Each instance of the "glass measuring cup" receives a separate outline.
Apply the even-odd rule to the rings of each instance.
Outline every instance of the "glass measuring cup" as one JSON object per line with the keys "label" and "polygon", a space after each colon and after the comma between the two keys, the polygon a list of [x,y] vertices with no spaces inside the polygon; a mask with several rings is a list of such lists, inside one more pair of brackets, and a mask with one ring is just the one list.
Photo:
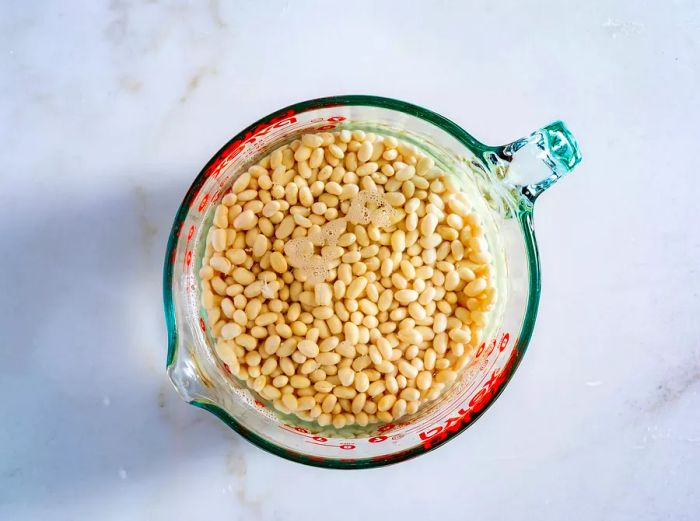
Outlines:
{"label": "glass measuring cup", "polygon": [[[522,358],[532,334],[539,300],[540,286],[539,261],[533,229],[533,205],[539,194],[568,172],[582,159],[575,140],[562,122],[556,122],[506,146],[483,145],[451,121],[428,110],[401,101],[370,96],[341,96],[308,101],[287,107],[264,118],[239,133],[214,156],[196,178],[178,210],[169,239],[164,270],[164,299],[168,338],[167,371],[174,385],[185,401],[211,412],[257,446],[290,460],[323,467],[344,468],[365,468],[402,461],[437,447],[472,424],[497,398]],[[485,235],[494,258],[496,295],[492,319],[470,362],[456,383],[439,398],[412,415],[393,423],[348,427],[337,430],[283,415],[232,375],[212,353],[213,342],[200,301],[198,273],[214,208],[236,176],[275,148],[308,132],[335,131],[346,128],[377,132],[408,141],[434,157],[438,165],[458,182],[484,221]]]}

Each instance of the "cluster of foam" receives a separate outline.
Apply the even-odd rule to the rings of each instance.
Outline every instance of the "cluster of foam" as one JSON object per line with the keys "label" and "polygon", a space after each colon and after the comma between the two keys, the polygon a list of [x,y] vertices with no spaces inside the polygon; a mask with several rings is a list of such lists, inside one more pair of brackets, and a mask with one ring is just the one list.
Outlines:
{"label": "cluster of foam", "polygon": [[386,199],[384,194],[378,191],[362,190],[351,201],[350,207],[346,217],[352,224],[367,224],[371,223],[379,227],[388,227],[394,214],[394,209]]}
{"label": "cluster of foam", "polygon": [[[324,253],[323,246],[336,246],[338,240],[347,228],[347,223],[367,225],[371,223],[382,228],[390,225],[395,212],[392,206],[386,199],[383,193],[377,191],[363,190],[351,199],[350,206],[346,216],[328,222],[318,229],[313,230],[305,237],[290,240],[283,248],[289,265],[300,270],[309,283],[315,284],[325,281],[328,277],[334,260],[338,258],[331,255],[327,248]],[[320,255],[315,252],[317,247],[322,249]]]}
{"label": "cluster of foam", "polygon": [[314,229],[309,233],[308,238],[313,244],[315,246],[322,247],[327,245],[330,246],[335,246],[338,240],[347,228],[347,224],[345,218],[339,218],[325,224],[318,230]]}

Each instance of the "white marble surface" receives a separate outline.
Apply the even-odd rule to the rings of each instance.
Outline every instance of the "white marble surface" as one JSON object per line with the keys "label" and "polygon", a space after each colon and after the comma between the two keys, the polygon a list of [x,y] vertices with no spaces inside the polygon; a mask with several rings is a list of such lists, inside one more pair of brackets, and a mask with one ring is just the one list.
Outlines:
{"label": "white marble surface", "polygon": [[[696,1],[652,2],[594,0],[587,2],[351,2],[334,7],[331,2],[109,1],[29,2],[6,0],[0,6],[0,141],[2,148],[0,203],[0,384],[0,520],[356,519],[358,515],[393,519],[692,520],[700,516],[700,336],[697,127],[700,116],[700,11]],[[167,233],[179,201],[199,169],[230,136],[260,116],[294,101],[339,93],[373,93],[409,100],[448,116],[488,143],[505,143],[559,117],[567,121],[580,142],[585,158],[579,169],[540,198],[536,218],[544,275],[541,313],[530,350],[506,393],[473,428],[438,451],[398,466],[369,471],[326,471],[282,461],[244,442],[217,419],[180,401],[165,376],[165,326],[161,308],[161,267]]]}

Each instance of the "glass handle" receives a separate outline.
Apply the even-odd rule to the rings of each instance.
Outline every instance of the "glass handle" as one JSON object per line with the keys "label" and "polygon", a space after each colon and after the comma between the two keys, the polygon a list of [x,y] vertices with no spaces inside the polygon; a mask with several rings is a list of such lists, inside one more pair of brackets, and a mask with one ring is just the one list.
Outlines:
{"label": "glass handle", "polygon": [[562,121],[557,121],[534,132],[529,136],[518,140],[502,147],[499,155],[508,162],[505,180],[510,186],[519,186],[526,197],[533,201],[545,190],[566,174],[573,170],[582,158],[576,140]]}

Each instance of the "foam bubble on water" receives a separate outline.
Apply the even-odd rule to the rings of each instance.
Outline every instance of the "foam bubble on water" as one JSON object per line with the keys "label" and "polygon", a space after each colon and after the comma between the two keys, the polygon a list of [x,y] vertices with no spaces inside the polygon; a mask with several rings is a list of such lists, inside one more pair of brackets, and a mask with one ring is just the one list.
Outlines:
{"label": "foam bubble on water", "polygon": [[274,298],[275,294],[275,290],[268,281],[263,281],[262,284],[261,289],[261,293],[263,297],[267,299],[271,299]]}
{"label": "foam bubble on water", "polygon": [[311,260],[314,254],[314,245],[309,238],[304,237],[290,240],[284,247],[284,251],[287,257],[287,261],[292,267],[301,268],[303,269]]}
{"label": "foam bubble on water", "polygon": [[325,242],[320,245],[328,245],[335,246],[338,240],[347,227],[347,222],[343,218],[339,219],[336,219],[325,224],[321,229],[322,240]]}
{"label": "foam bubble on water", "polygon": [[394,213],[392,206],[386,199],[384,194],[376,191],[362,190],[351,201],[350,208],[347,215],[347,219],[354,224],[367,224],[372,223],[379,227],[385,227],[389,225]]}
{"label": "foam bubble on water", "polygon": [[355,347],[353,343],[349,341],[345,340],[339,343],[338,347],[350,348],[354,348]]}
{"label": "foam bubble on water", "polygon": [[318,255],[314,253],[315,246],[311,239],[307,237],[290,240],[284,247],[284,251],[288,262],[292,267],[299,268],[309,282],[316,283],[324,281],[328,274],[328,262]]}

